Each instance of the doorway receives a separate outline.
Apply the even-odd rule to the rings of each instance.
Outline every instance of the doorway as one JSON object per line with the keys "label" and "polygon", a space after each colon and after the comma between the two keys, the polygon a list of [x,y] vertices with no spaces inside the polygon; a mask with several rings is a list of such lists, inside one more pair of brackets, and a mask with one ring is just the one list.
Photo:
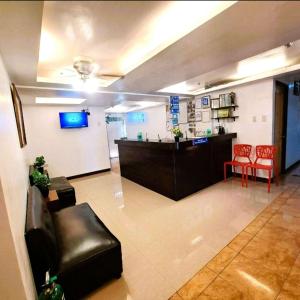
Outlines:
{"label": "doorway", "polygon": [[126,130],[125,119],[123,114],[106,114],[106,118],[107,134],[108,139],[109,151],[110,159],[119,158],[118,147],[114,142],[117,138],[118,139],[122,138],[126,136]]}
{"label": "doorway", "polygon": [[282,82],[276,81],[275,84],[275,104],[274,135],[274,143],[277,148],[277,163],[279,174],[284,174],[286,171],[286,148],[287,126],[287,118],[288,96],[288,86]]}

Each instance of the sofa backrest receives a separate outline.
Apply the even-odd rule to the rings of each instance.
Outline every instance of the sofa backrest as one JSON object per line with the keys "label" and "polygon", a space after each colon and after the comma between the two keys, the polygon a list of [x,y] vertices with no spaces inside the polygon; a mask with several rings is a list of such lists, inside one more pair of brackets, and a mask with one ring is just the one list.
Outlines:
{"label": "sofa backrest", "polygon": [[27,203],[27,210],[25,232],[25,237],[32,268],[37,290],[39,291],[41,286],[45,281],[45,274],[47,270],[54,269],[57,263],[57,247],[54,227],[51,215],[47,208],[46,202],[37,186],[29,187]]}
{"label": "sofa backrest", "polygon": [[33,165],[30,165],[29,168],[29,181],[31,186],[35,184],[33,182],[33,178],[32,174],[35,169]]}

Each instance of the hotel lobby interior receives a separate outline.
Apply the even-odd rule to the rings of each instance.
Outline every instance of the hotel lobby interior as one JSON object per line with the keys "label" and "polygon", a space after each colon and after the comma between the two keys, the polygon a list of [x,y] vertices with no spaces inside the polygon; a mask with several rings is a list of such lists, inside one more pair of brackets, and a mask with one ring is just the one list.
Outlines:
{"label": "hotel lobby interior", "polygon": [[300,1],[0,1],[0,8],[0,223],[1,234],[0,253],[0,299],[149,300],[191,300],[202,299],[225,300],[300,299]]}

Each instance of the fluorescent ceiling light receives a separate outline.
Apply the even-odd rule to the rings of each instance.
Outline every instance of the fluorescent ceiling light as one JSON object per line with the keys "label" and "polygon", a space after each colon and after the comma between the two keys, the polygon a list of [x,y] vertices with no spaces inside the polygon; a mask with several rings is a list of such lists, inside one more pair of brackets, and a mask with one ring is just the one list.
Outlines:
{"label": "fluorescent ceiling light", "polygon": [[133,111],[137,111],[152,107],[164,105],[166,103],[162,102],[144,101],[124,101],[124,102],[111,107],[105,110],[106,113],[125,113]]}
{"label": "fluorescent ceiling light", "polygon": [[80,104],[87,100],[86,99],[78,98],[54,98],[40,97],[36,97],[36,98],[35,102],[38,104],[62,104],[60,105],[69,104]]}

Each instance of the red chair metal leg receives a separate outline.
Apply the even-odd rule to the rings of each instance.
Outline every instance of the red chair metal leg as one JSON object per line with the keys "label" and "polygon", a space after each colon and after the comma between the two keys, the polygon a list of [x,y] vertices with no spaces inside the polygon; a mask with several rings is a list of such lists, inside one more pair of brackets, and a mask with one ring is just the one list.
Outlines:
{"label": "red chair metal leg", "polygon": [[269,170],[268,173],[268,194],[270,192],[270,188],[271,174],[271,170]]}
{"label": "red chair metal leg", "polygon": [[242,168],[242,181],[241,179],[242,183],[242,188],[244,185],[244,166],[240,167]]}

